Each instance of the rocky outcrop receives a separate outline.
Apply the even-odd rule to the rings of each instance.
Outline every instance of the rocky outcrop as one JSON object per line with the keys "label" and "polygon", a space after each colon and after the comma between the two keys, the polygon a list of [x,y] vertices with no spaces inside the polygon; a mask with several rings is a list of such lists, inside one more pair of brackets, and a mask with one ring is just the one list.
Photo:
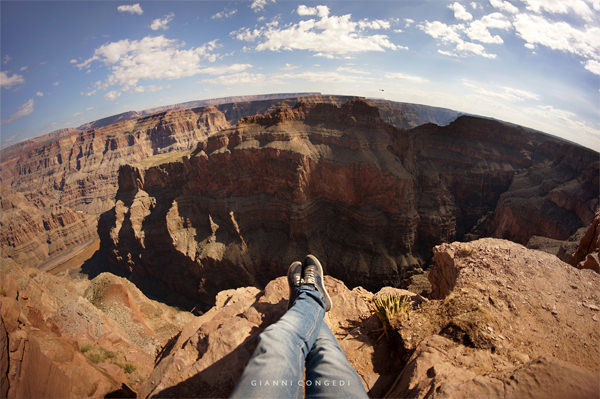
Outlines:
{"label": "rocky outcrop", "polygon": [[[264,328],[278,319],[287,310],[288,285],[285,277],[280,277],[268,284],[263,292],[252,286],[224,291],[217,295],[215,306],[186,326],[158,357],[157,367],[139,392],[139,397],[227,397],[233,389],[256,345],[256,338]],[[340,281],[327,276],[325,282],[333,302],[333,309],[324,319],[340,343],[353,367],[357,370],[369,395],[380,398],[395,377],[395,370],[400,366],[398,357],[390,343],[384,340],[378,340],[380,325],[370,306],[372,294],[361,288],[350,290]],[[406,291],[387,288],[387,293],[402,294]]]}
{"label": "rocky outcrop", "polygon": [[[362,381],[370,397],[449,398],[485,397],[490,398],[553,398],[570,397],[593,398],[599,395],[600,315],[600,276],[589,270],[577,270],[550,255],[500,239],[483,239],[468,243],[443,244],[435,248],[435,263],[430,278],[436,299],[428,300],[407,291],[386,287],[374,296],[408,297],[405,311],[390,314],[386,336],[372,302],[374,295],[360,287],[350,290],[341,282],[326,275],[325,282],[334,306],[325,319]],[[284,276],[270,282],[262,291],[254,287],[226,290],[217,295],[215,306],[188,324],[158,355],[156,368],[138,393],[140,397],[227,397],[231,392],[255,348],[257,335],[286,311],[288,287]]]}
{"label": "rocky outcrop", "polygon": [[592,221],[580,240],[577,248],[567,260],[571,265],[581,269],[590,269],[600,273],[600,261],[599,257],[600,245],[600,207],[596,212]]}
{"label": "rocky outcrop", "polygon": [[589,270],[578,270],[545,253],[526,249],[518,244],[496,239],[484,239],[469,243],[443,244],[435,248],[435,265],[429,274],[432,285],[432,296],[437,299],[423,304],[407,318],[396,320],[396,327],[403,347],[413,353],[387,395],[391,397],[443,398],[481,397],[498,398],[597,397],[600,392],[599,377],[600,335],[598,327],[600,319],[600,277]]}
{"label": "rocky outcrop", "polygon": [[[373,291],[387,285],[398,286],[430,258],[433,244],[490,233],[520,241],[532,234],[556,236],[570,233],[585,222],[567,204],[565,209],[550,199],[555,191],[571,192],[581,201],[581,217],[587,217],[586,207],[596,206],[598,181],[591,176],[598,164],[597,153],[550,137],[487,119],[462,117],[445,127],[426,125],[407,131],[399,130],[381,120],[377,109],[362,101],[351,101],[340,107],[327,104],[300,103],[294,108],[281,108],[268,115],[247,117],[236,127],[212,135],[189,154],[169,162],[148,160],[145,164],[121,167],[116,207],[100,221],[103,243],[122,272],[160,297],[188,306],[210,306],[218,291],[248,285],[263,286],[282,272],[282,266],[310,251],[326,261],[328,273],[352,286],[362,285]],[[553,174],[521,202],[502,199],[521,194],[513,180],[545,169]],[[496,230],[489,230],[492,219],[515,220],[517,214],[531,223],[507,228],[502,221]],[[577,155],[553,161],[557,153]]]}
{"label": "rocky outcrop", "polygon": [[61,398],[102,397],[111,393],[117,397],[132,397],[134,390],[145,380],[152,370],[157,349],[194,317],[190,314],[178,311],[167,306],[147,299],[127,280],[105,273],[91,281],[52,276],[36,269],[22,268],[5,259],[0,272],[0,343],[4,343],[0,355],[0,370],[2,374],[2,391],[10,398]]}

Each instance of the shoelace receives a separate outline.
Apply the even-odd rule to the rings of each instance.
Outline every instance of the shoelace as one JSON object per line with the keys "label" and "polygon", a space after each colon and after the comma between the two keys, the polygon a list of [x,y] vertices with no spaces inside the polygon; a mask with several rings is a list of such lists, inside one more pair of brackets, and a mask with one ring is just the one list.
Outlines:
{"label": "shoelace", "polygon": [[315,268],[313,267],[307,267],[304,272],[304,278],[303,280],[305,284],[311,284],[314,286],[316,285]]}

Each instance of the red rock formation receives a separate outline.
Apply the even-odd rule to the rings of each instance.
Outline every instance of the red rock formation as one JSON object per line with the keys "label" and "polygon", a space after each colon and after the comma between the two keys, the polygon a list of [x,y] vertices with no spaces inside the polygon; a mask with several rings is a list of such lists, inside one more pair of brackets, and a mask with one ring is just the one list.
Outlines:
{"label": "red rock formation", "polygon": [[[380,339],[381,325],[371,304],[372,294],[360,287],[350,291],[339,280],[326,276],[325,281],[334,306],[326,320],[371,397],[452,398],[486,397],[491,398],[555,398],[570,397],[595,398],[600,393],[599,376],[600,334],[598,329],[600,306],[600,276],[588,270],[577,270],[551,256],[505,240],[483,239],[469,243],[444,244],[435,248],[436,264],[431,273],[432,286],[439,299],[427,300],[406,291],[385,287],[377,295],[406,295],[410,298],[408,311],[391,317],[388,337]],[[157,355],[157,366],[139,392],[139,397],[225,397],[229,395],[255,347],[257,335],[285,312],[288,290],[285,276],[269,283],[263,291],[250,287],[228,290],[218,293],[215,306],[191,322]]]}
{"label": "red rock formation", "polygon": [[576,251],[571,256],[568,262],[573,266],[583,269],[590,269],[600,273],[600,262],[599,258],[600,244],[600,207],[596,212],[594,219],[593,219],[580,241]]}
{"label": "red rock formation", "polygon": [[[36,267],[54,261],[60,252],[77,251],[81,245],[83,236],[88,240],[90,232],[95,236],[95,217],[114,206],[118,167],[123,164],[140,161],[152,155],[191,149],[207,135],[226,127],[249,115],[260,115],[278,108],[292,108],[299,100],[340,105],[358,97],[336,96],[324,96],[317,93],[291,93],[287,95],[245,96],[186,103],[137,113],[132,111],[85,124],[76,129],[62,129],[2,150],[0,154],[3,185],[2,199],[21,203],[13,212],[13,220],[30,225],[42,225],[41,216],[33,216],[31,206],[39,208],[41,213],[48,212],[42,208],[60,205],[63,212],[79,211],[86,214],[77,216],[84,225],[58,231],[27,227],[28,232],[20,231],[18,226],[8,229],[10,237],[4,237],[4,229],[0,234],[0,243],[3,254],[23,265]],[[422,122],[436,122],[457,114],[426,106],[378,101],[390,121],[398,127],[409,127]],[[10,241],[29,242],[27,246],[11,247]],[[21,193],[26,199],[12,197],[14,191]],[[61,250],[48,253],[48,245]],[[437,116],[441,111],[443,118]]]}
{"label": "red rock formation", "polygon": [[425,303],[407,319],[399,320],[396,327],[404,348],[413,352],[404,369],[386,396],[423,398],[442,397],[449,398],[482,397],[494,398],[597,397],[600,393],[599,377],[600,335],[598,327],[600,307],[600,276],[588,270],[578,270],[558,260],[555,256],[525,248],[517,244],[497,239],[483,239],[469,243],[443,244],[435,248],[435,265],[429,274],[434,300]]}
{"label": "red rock formation", "polygon": [[[278,319],[286,310],[288,287],[286,277],[281,277],[268,284],[264,291],[249,287],[227,290],[218,294],[215,306],[186,326],[159,356],[157,367],[139,392],[139,397],[227,397],[234,387],[256,345],[256,337],[264,328]],[[325,320],[340,343],[353,367],[357,370],[367,391],[374,397],[380,397],[395,377],[395,373],[399,365],[397,355],[391,345],[384,340],[377,340],[380,324],[371,311],[370,299],[374,295],[359,287],[351,291],[340,281],[327,276],[325,282],[333,302],[333,308]],[[413,294],[388,287],[386,294]]]}
{"label": "red rock formation", "polygon": [[[481,232],[491,214],[540,218],[518,229],[498,229],[516,241],[527,234],[559,235],[577,228],[583,221],[575,214],[548,199],[555,188],[576,193],[586,206],[594,203],[597,180],[580,177],[597,166],[597,155],[592,151],[491,120],[463,116],[445,128],[428,124],[409,131],[398,130],[379,119],[378,110],[359,100],[342,105],[300,103],[294,108],[281,108],[268,115],[247,117],[235,128],[224,130],[201,142],[190,155],[170,162],[148,160],[143,166],[121,167],[116,208],[101,221],[104,246],[110,250],[114,261],[139,284],[153,283],[153,292],[163,298],[177,294],[186,306],[209,305],[219,290],[247,285],[261,285],[280,274],[282,266],[310,251],[328,263],[328,272],[352,286],[361,285],[373,290],[385,285],[396,286],[428,258],[433,245]],[[555,174],[515,207],[504,201],[497,208],[501,196],[520,195],[512,180],[546,168]],[[566,158],[550,166],[553,155],[546,147],[577,154],[571,166]]]}
{"label": "red rock formation", "polygon": [[0,248],[2,248],[2,257],[11,259],[22,264],[34,263],[42,267],[44,262],[49,256],[53,256],[81,244],[88,244],[96,239],[96,218],[60,205],[49,203],[42,199],[36,203],[31,202],[22,194],[2,185],[0,195]]}
{"label": "red rock formation", "polygon": [[61,398],[102,397],[111,392],[119,397],[134,394],[128,387],[137,388],[149,375],[154,365],[153,359],[157,349],[193,318],[191,314],[177,311],[164,305],[147,299],[129,281],[104,273],[91,281],[52,276],[36,269],[24,269],[9,261],[4,261],[0,275],[0,341],[3,345],[0,354],[1,390],[11,398]]}
{"label": "red rock formation", "polygon": [[135,162],[159,153],[192,149],[196,142],[210,133],[228,126],[225,116],[213,107],[197,110],[185,110],[117,123],[96,130],[80,131],[76,130],[52,139],[40,139],[40,145],[24,147],[25,151],[14,154],[10,149],[4,150],[1,164],[3,189],[2,194],[3,210],[10,210],[10,215],[2,215],[3,225],[0,241],[3,256],[12,258],[20,264],[39,267],[43,262],[63,251],[74,247],[84,242],[97,240],[96,226],[97,216],[114,206],[118,167],[125,162]]}

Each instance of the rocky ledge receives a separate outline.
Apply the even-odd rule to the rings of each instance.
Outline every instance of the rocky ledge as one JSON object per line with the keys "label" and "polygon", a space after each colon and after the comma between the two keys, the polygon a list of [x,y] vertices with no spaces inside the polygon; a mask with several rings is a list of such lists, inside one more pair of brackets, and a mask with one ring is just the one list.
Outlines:
{"label": "rocky ledge", "polygon": [[[398,288],[384,287],[375,295],[360,286],[350,290],[341,281],[326,275],[325,282],[334,304],[326,320],[371,397],[444,398],[484,397],[489,398],[598,398],[600,383],[600,275],[591,270],[575,268],[550,255],[505,240],[483,239],[468,243],[442,244],[434,249],[435,265],[428,276],[432,286],[431,300]],[[288,289],[285,276],[269,282],[264,290],[248,287],[220,291],[213,307],[197,318],[149,300],[127,281],[106,273],[91,281],[52,276],[42,271],[6,264],[0,276],[0,395],[10,398],[25,397],[65,398],[98,397],[228,397],[254,349],[260,332],[286,311]],[[373,297],[406,297],[408,306],[384,319],[376,315]]]}
{"label": "rocky ledge", "polygon": [[[374,296],[406,295],[412,304],[408,312],[391,319],[387,338],[382,336],[380,319],[374,314],[372,302],[373,294],[360,287],[350,290],[340,281],[327,276],[325,281],[333,302],[333,309],[325,318],[371,397],[450,398],[478,397],[499,398],[597,397],[599,393],[600,319],[600,275],[589,270],[578,270],[549,255],[505,240],[483,239],[476,242],[444,244],[435,248],[435,265],[430,275],[435,299],[428,300],[410,292],[386,287]],[[219,292],[214,307],[190,323],[168,344],[157,358],[157,366],[139,392],[137,397],[228,397],[254,349],[257,335],[285,312],[288,292],[286,279],[282,277],[270,282],[263,291],[250,287]]]}

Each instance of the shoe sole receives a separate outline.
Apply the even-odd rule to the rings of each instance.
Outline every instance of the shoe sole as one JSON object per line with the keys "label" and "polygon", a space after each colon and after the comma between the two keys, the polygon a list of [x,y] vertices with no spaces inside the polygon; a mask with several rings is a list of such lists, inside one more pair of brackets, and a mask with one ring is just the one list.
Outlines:
{"label": "shoe sole", "polygon": [[[317,267],[318,267],[321,278],[323,291],[325,306],[326,304],[326,311],[330,310],[332,306],[332,302],[330,297],[326,289],[325,285],[324,276],[324,272],[321,264],[319,260],[314,256],[309,254],[306,257],[307,260],[309,257]],[[306,260],[305,261],[305,266],[306,264]]]}

